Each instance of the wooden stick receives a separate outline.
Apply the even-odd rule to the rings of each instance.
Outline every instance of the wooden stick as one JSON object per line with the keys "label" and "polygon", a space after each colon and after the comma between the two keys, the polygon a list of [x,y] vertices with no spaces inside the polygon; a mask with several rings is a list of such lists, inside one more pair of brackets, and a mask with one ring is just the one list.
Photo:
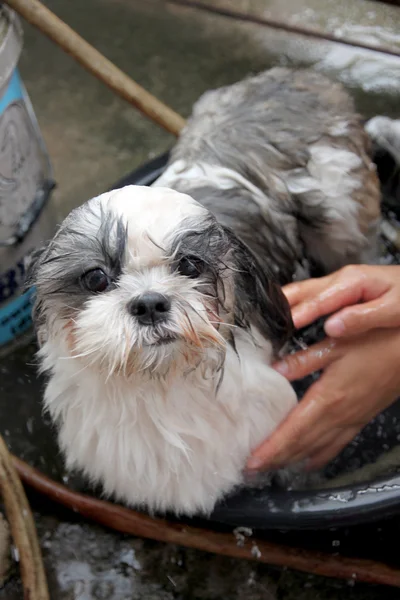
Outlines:
{"label": "wooden stick", "polygon": [[349,558],[294,548],[248,537],[243,545],[239,545],[234,535],[173,523],[163,519],[157,518],[79,493],[73,491],[47,477],[17,458],[13,457],[15,467],[23,482],[42,494],[86,518],[117,531],[141,537],[241,559],[246,559],[279,566],[284,566],[297,570],[324,576],[400,587],[400,570],[392,568],[384,564],[369,560]]}
{"label": "wooden stick", "polygon": [[47,8],[38,0],[4,0],[9,6],[59,46],[85,68],[119,95],[137,108],[149,118],[169,132],[177,136],[185,125],[185,121],[182,117],[143,88],[124,73]]}
{"label": "wooden stick", "polygon": [[46,581],[45,573],[33,518],[22,484],[15,470],[12,458],[1,436],[0,437],[0,487],[13,540],[18,552],[20,568],[25,600],[49,600],[49,596]]}

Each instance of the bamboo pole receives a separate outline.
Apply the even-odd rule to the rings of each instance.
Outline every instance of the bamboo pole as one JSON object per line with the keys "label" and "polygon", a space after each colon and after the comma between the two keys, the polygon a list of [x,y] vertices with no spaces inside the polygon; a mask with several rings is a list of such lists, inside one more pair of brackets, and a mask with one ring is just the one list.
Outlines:
{"label": "bamboo pole", "polygon": [[17,13],[38,29],[71,56],[86,69],[120,96],[134,106],[150,119],[177,137],[185,124],[185,120],[178,114],[147,91],[123,72],[86,41],[38,0],[4,0],[8,5]]}

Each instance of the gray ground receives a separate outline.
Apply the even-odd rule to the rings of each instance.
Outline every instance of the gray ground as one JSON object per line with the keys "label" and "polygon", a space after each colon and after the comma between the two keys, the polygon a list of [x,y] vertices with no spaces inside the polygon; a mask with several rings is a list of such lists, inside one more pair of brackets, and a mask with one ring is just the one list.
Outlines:
{"label": "gray ground", "polygon": [[[47,5],[137,81],[184,115],[189,113],[192,104],[205,89],[234,81],[248,74],[275,64],[312,64],[346,83],[353,92],[360,110],[366,115],[377,113],[399,114],[400,61],[325,43],[312,42],[253,25],[245,25],[192,10],[168,6],[160,0],[86,0],[79,2],[48,0]],[[36,499],[34,504],[51,590],[51,597],[58,600],[195,599],[338,600],[398,599],[399,591],[322,579],[113,534],[96,526],[77,522],[68,514],[51,514],[50,508]],[[52,207],[59,219],[72,207],[110,186],[123,175],[169,147],[174,140],[115,96],[37,32],[26,26],[25,48],[20,66],[53,161],[58,187]],[[207,0],[212,3],[340,32],[345,36],[376,42],[400,49],[400,14],[395,8],[360,0]],[[33,347],[1,361],[1,429],[12,449],[53,476],[63,477],[62,467],[47,425],[43,422],[40,411],[40,382],[36,382],[34,368],[26,365],[32,362]],[[0,600],[15,600],[23,597],[15,565],[14,572],[5,588],[0,591]]]}

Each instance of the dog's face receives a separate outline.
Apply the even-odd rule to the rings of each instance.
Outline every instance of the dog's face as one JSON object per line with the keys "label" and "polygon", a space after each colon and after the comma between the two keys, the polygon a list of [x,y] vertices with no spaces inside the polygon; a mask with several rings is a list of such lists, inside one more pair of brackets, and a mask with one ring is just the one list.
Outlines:
{"label": "dog's face", "polygon": [[222,364],[226,346],[232,340],[235,327],[248,328],[253,325],[277,348],[285,342],[291,331],[290,311],[283,295],[247,247],[240,242],[231,231],[221,226],[207,210],[188,196],[168,189],[130,186],[92,199],[69,215],[51,242],[35,256],[30,268],[28,284],[36,286],[36,301],[33,314],[40,343],[63,344],[69,357],[81,360],[83,364],[110,376],[119,375],[126,377],[145,371],[151,375],[162,374],[184,361],[189,369],[195,367],[208,355],[213,355],[216,369]]}

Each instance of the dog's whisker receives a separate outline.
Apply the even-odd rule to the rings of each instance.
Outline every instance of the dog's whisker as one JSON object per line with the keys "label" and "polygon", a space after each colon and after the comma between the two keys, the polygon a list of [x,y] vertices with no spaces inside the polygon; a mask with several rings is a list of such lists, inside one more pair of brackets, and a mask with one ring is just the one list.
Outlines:
{"label": "dog's whisker", "polygon": [[206,310],[204,310],[204,314],[201,314],[198,309],[190,305],[191,304],[178,294],[176,295],[181,298],[181,307],[182,311],[184,311],[185,315],[189,320],[191,323],[190,318],[188,312],[187,307],[199,317],[203,322],[207,324],[208,320],[206,314]]}
{"label": "dog's whisker", "polygon": [[240,327],[236,325],[224,322],[225,321],[211,321],[210,319],[209,323],[231,328],[240,329]]}
{"label": "dog's whisker", "polygon": [[61,356],[60,355],[59,360],[71,360],[81,358],[83,358],[91,355],[91,354],[99,352],[101,349],[101,347],[98,348],[95,348],[79,354],[72,354],[69,356]]}

